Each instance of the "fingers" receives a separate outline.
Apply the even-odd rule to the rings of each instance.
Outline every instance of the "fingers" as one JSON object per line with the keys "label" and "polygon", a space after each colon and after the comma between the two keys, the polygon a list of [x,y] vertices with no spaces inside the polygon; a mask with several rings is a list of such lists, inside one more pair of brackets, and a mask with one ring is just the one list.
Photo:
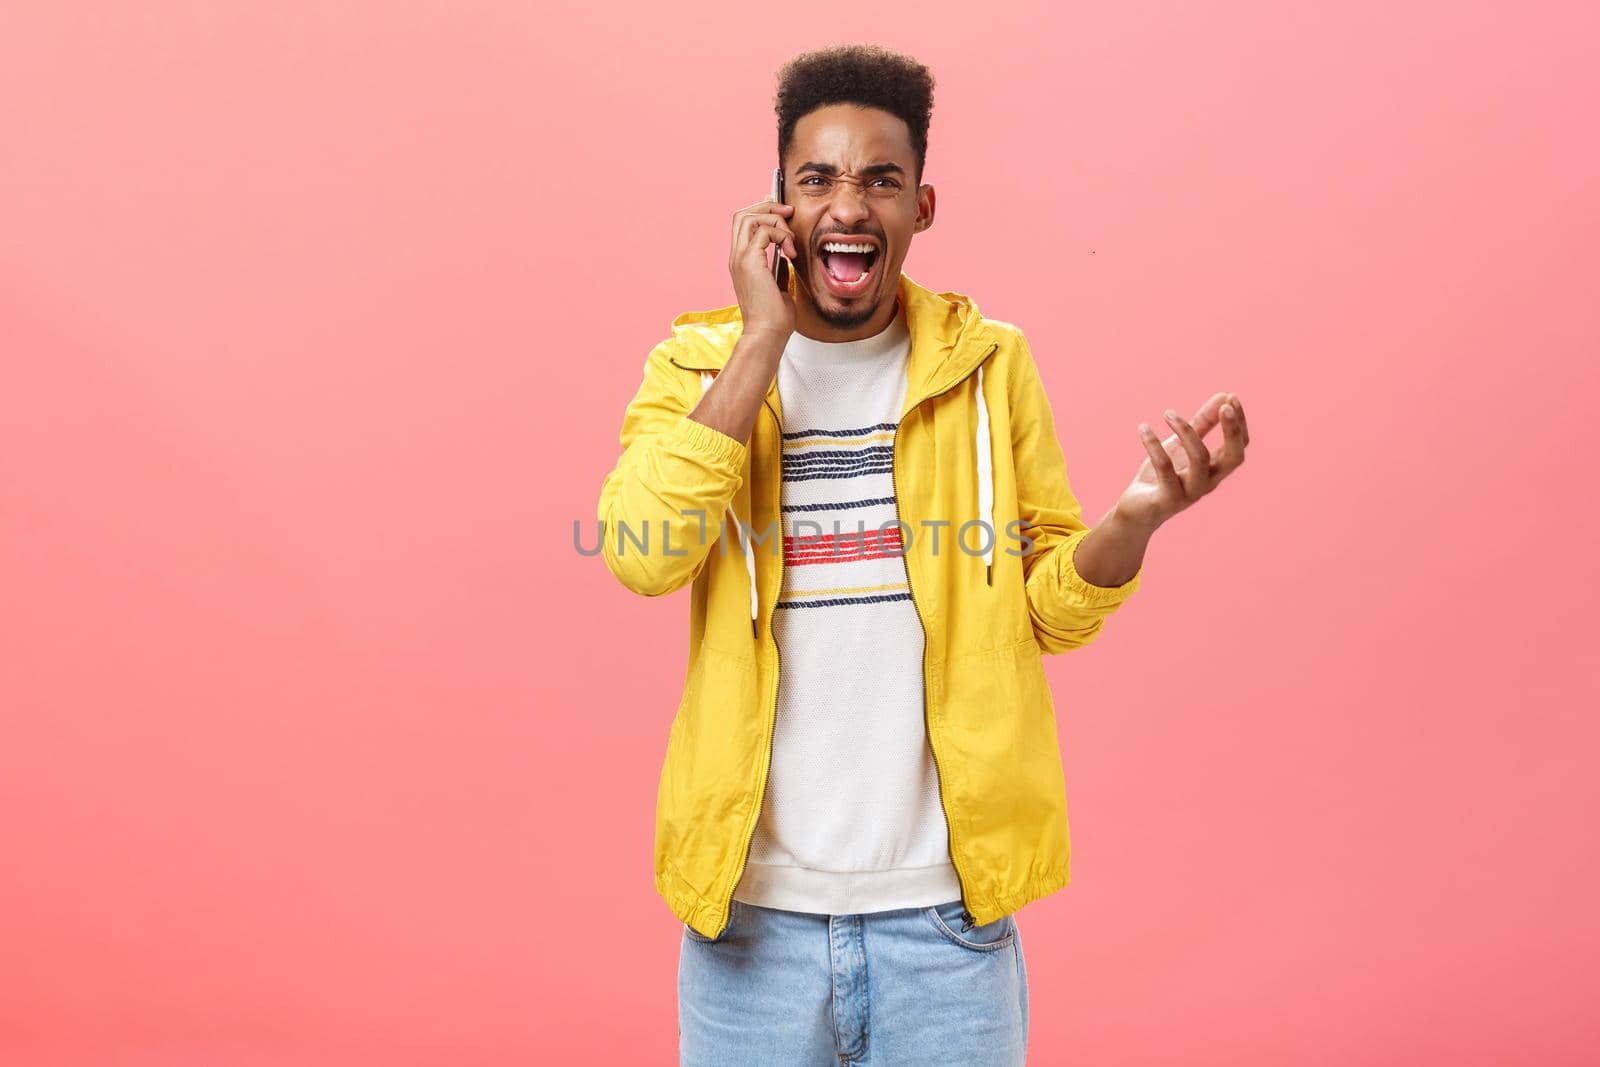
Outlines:
{"label": "fingers", "polygon": [[1220,408],[1230,394],[1220,392],[1215,394],[1197,410],[1191,421],[1198,435],[1203,439],[1220,420]]}
{"label": "fingers", "polygon": [[736,240],[744,228],[744,224],[750,217],[763,216],[770,222],[783,222],[786,226],[786,220],[794,211],[794,206],[775,202],[769,199],[758,202],[741,209],[733,214],[733,235]]}
{"label": "fingers", "polygon": [[1187,499],[1196,499],[1208,490],[1210,481],[1211,455],[1194,427],[1174,410],[1168,409],[1163,415],[1176,433],[1189,459],[1186,475]]}
{"label": "fingers", "polygon": [[1244,449],[1248,442],[1248,430],[1243,418],[1242,407],[1236,393],[1223,391],[1215,394],[1194,414],[1192,425],[1197,437],[1203,440],[1218,423],[1223,427],[1224,440],[1220,449],[1208,455],[1213,484],[1239,466],[1244,461]]}
{"label": "fingers", "polygon": [[787,213],[792,213],[794,206],[767,198],[738,210],[734,216],[753,211],[779,211]]}
{"label": "fingers", "polygon": [[1165,447],[1147,424],[1141,423],[1139,427],[1142,442],[1149,456],[1159,482],[1172,493],[1182,499],[1186,499],[1185,487],[1173,464]]}
{"label": "fingers", "polygon": [[786,229],[768,225],[758,227],[752,231],[750,243],[765,260],[764,251],[769,244],[779,246],[792,262],[795,257],[793,234]]}
{"label": "fingers", "polygon": [[735,219],[734,236],[736,240],[741,234],[748,233],[751,227],[755,225],[768,225],[779,226],[790,233],[787,222],[780,214],[772,212],[741,212]]}
{"label": "fingers", "polygon": [[1224,478],[1240,465],[1244,459],[1244,445],[1242,429],[1236,410],[1230,401],[1220,407],[1224,431],[1224,440],[1220,451],[1212,455],[1210,467],[1211,482],[1213,486]]}
{"label": "fingers", "polygon": [[[753,231],[753,235],[765,235],[768,243],[780,245],[785,255],[792,260],[796,257],[796,236],[782,220],[770,215],[761,215],[753,218],[764,220],[774,220],[763,225],[757,230]],[[759,246],[764,248],[765,244]]]}
{"label": "fingers", "polygon": [[1192,420],[1193,426],[1201,438],[1205,437],[1211,429],[1221,423],[1226,431],[1226,423],[1220,409],[1226,405],[1232,407],[1239,427],[1243,434],[1243,444],[1248,445],[1249,441],[1248,426],[1244,416],[1243,406],[1235,392],[1218,392],[1211,397],[1195,414]]}
{"label": "fingers", "polygon": [[779,244],[791,259],[796,258],[795,236],[784,218],[775,211],[758,212],[750,209],[737,213],[734,217],[734,229],[732,241],[735,260],[749,252],[751,248],[764,249],[767,244]]}
{"label": "fingers", "polygon": [[1236,393],[1228,393],[1229,403],[1234,409],[1241,434],[1241,440],[1242,446],[1249,446],[1249,431],[1242,403]]}
{"label": "fingers", "polygon": [[1219,394],[1224,400],[1217,406],[1224,429],[1224,440],[1222,449],[1213,459],[1212,469],[1213,484],[1225,477],[1242,464],[1245,458],[1245,450],[1248,444],[1248,428],[1243,416],[1243,410],[1236,393]]}
{"label": "fingers", "polygon": [[[1220,392],[1213,395],[1195,414],[1191,423],[1169,408],[1163,415],[1174,431],[1174,436],[1163,441],[1158,439],[1147,424],[1140,424],[1141,439],[1163,486],[1181,495],[1183,499],[1193,501],[1206,494],[1221,480],[1243,463],[1249,435],[1242,404],[1235,392]],[[1204,442],[1205,435],[1219,423],[1223,426],[1224,439],[1220,450],[1213,455]],[[1168,450],[1175,440],[1180,443],[1188,459],[1184,472],[1177,472]]]}

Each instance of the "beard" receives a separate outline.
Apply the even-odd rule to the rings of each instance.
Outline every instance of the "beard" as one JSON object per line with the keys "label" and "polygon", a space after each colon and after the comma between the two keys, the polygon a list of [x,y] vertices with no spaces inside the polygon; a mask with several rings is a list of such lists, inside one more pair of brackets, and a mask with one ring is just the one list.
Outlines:
{"label": "beard", "polygon": [[818,305],[816,309],[820,318],[832,328],[844,330],[854,329],[868,322],[876,312],[881,301],[857,308],[833,310]]}

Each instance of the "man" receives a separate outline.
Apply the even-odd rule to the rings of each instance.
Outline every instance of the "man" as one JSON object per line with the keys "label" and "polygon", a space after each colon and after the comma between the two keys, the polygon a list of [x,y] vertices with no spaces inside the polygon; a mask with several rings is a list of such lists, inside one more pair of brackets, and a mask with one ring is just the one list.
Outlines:
{"label": "man", "polygon": [[[1081,520],[1034,359],[1018,327],[982,316],[967,296],[927,290],[900,272],[912,239],[934,222],[935,190],[922,182],[934,83],[922,64],[873,46],[838,46],[795,57],[778,74],[778,148],[787,194],[734,213],[729,266],[738,304],[679,316],[644,364],[644,379],[622,422],[622,456],[603,484],[598,507],[606,565],[629,590],[659,596],[692,583],[688,671],[660,772],[654,885],[684,926],[679,968],[680,1053],[684,1064],[1022,1064],[1026,1049],[1028,994],[1015,911],[1068,883],[1069,840],[1054,710],[1040,657],[1087,645],[1138,584],[1145,550],[1154,531],[1240,465],[1248,435],[1237,396],[1220,392],[1164,441],[1139,425],[1147,457],[1132,484],[1092,530]],[[770,245],[793,265],[783,289],[767,260]],[[1211,455],[1202,437],[1221,422],[1224,446]]]}

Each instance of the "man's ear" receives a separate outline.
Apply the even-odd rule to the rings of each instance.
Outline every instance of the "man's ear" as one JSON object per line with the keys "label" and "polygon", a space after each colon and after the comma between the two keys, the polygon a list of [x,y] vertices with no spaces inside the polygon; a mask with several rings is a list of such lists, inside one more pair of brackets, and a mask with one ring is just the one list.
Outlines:
{"label": "man's ear", "polygon": [[917,197],[917,212],[913,226],[913,233],[919,233],[929,228],[933,224],[936,204],[935,189],[930,183],[919,186]]}

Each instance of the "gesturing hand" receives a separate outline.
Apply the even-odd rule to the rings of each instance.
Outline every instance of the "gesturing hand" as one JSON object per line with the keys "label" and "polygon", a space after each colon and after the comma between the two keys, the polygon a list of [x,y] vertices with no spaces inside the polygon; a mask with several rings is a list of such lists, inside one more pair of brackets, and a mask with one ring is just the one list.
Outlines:
{"label": "gesturing hand", "polygon": [[[1243,408],[1236,394],[1218,392],[1195,413],[1191,424],[1169,409],[1165,414],[1176,433],[1160,441],[1147,424],[1140,423],[1141,440],[1149,455],[1117,503],[1117,511],[1133,523],[1151,531],[1204,496],[1244,462],[1249,433]],[[1202,438],[1221,421],[1225,433],[1220,451],[1210,452]]]}

